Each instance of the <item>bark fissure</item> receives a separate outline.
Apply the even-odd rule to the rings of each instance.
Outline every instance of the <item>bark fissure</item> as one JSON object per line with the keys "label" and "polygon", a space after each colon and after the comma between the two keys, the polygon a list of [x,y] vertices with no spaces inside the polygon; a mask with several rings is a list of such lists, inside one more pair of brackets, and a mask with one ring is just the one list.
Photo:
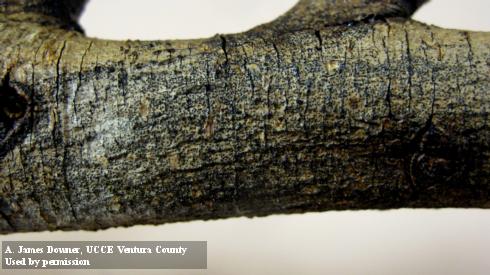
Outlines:
{"label": "bark fissure", "polygon": [[413,65],[412,61],[410,44],[409,33],[406,29],[405,31],[405,35],[406,51],[407,64],[408,78],[408,85],[407,89],[409,98],[408,103],[408,112],[411,112],[412,106],[412,100],[413,72]]}

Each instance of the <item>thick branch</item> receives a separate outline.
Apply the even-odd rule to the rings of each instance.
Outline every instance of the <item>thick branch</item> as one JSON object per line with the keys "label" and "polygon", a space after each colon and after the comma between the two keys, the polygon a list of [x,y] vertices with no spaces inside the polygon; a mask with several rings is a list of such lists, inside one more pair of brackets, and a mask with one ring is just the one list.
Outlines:
{"label": "thick branch", "polygon": [[352,0],[346,1],[324,0],[300,0],[295,7],[285,14],[272,22],[259,27],[253,31],[262,33],[265,32],[272,32],[279,33],[310,29],[317,29],[337,25],[346,25],[361,22],[369,22],[379,18],[396,17],[408,17],[427,0]]}
{"label": "thick branch", "polygon": [[[2,80],[0,128],[0,232],[51,230],[96,229],[115,226],[217,218],[339,209],[381,209],[405,207],[490,207],[490,130],[488,122],[490,34],[446,30],[395,17],[386,17],[360,21],[327,19],[320,25],[313,8],[305,12],[304,28],[297,29],[295,24],[278,29],[274,22],[246,33],[186,41],[109,41],[93,39],[55,25],[43,25],[34,21],[20,22],[11,14],[0,15],[0,76]],[[330,14],[343,14],[330,3],[350,1],[301,1],[305,3],[331,6]],[[379,5],[390,1],[368,1]],[[393,15],[410,14],[411,9]]]}

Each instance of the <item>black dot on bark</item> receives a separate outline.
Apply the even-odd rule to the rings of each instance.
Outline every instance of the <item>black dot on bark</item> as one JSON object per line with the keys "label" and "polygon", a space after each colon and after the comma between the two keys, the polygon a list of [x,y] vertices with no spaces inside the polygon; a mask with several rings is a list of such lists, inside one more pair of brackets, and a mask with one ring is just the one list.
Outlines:
{"label": "black dot on bark", "polygon": [[28,102],[24,95],[19,91],[15,88],[10,85],[9,75],[7,75],[0,86],[0,140],[4,140],[8,134],[15,126],[16,121],[17,121],[24,117],[28,107]]}

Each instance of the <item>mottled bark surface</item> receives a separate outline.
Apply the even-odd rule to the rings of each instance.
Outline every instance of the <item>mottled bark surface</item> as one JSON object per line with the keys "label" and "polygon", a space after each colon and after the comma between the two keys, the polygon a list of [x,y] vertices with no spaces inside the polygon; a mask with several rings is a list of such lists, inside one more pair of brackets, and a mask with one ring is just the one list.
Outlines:
{"label": "mottled bark surface", "polygon": [[156,224],[175,221],[343,209],[382,209],[406,207],[490,207],[490,132],[488,114],[490,107],[490,34],[447,30],[406,19],[421,2],[396,0],[362,1],[303,0],[291,11],[276,21],[237,35],[220,35],[207,39],[183,41],[110,41],[88,38],[79,32],[72,21],[79,13],[83,1],[11,1],[0,1],[0,80],[0,231],[6,233],[24,231],[93,229],[140,224]]}

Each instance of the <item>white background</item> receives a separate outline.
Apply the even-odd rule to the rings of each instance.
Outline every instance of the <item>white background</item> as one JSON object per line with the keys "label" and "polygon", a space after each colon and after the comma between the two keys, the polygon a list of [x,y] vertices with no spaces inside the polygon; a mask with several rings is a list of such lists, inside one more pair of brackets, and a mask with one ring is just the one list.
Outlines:
{"label": "white background", "polygon": [[[316,213],[300,215],[279,215],[253,219],[241,218],[205,222],[201,221],[154,226],[141,226],[113,229],[97,232],[53,232],[18,234],[1,236],[1,240],[208,240],[208,270],[202,271],[177,270],[129,271],[113,270],[77,271],[65,272],[73,274],[298,274],[490,274],[490,210],[465,210],[461,209],[427,210],[404,210],[385,211],[351,211]],[[294,5],[294,0],[91,0],[81,21],[89,36],[111,39],[168,39],[212,36],[217,33],[227,33],[243,31],[271,20]],[[418,20],[446,27],[490,31],[490,0],[433,0],[414,16]],[[2,274],[25,274],[25,270],[21,272],[0,270]],[[60,274],[66,273],[62,271],[36,272],[31,273]]]}
{"label": "white background", "polygon": [[[218,33],[231,33],[245,31],[260,23],[264,23],[272,20],[286,11],[295,4],[298,0],[91,0],[81,21],[86,31],[87,35],[112,39],[138,39],[142,40],[208,37]],[[490,0],[432,0],[416,13],[415,19],[448,28],[458,28],[476,30],[490,30]]]}

